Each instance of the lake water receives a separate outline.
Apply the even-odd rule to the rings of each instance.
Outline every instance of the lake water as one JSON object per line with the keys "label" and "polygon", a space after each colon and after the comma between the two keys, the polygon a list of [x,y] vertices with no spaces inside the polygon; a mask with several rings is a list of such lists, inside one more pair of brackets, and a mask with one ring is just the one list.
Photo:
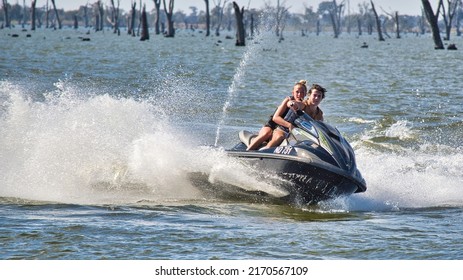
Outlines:
{"label": "lake water", "polygon": [[[375,37],[344,34],[337,40],[328,35],[304,37],[288,32],[280,44],[273,35],[264,33],[241,49],[222,36],[205,38],[203,32],[179,31],[175,38],[152,37],[144,42],[124,34],[118,36],[109,31],[86,35],[84,30],[39,30],[33,33],[2,29],[0,38],[0,259],[74,260],[79,259],[262,260],[461,260],[463,256],[463,110],[463,51],[434,50],[431,37],[403,34],[403,38],[378,42]],[[221,150],[206,148],[212,144],[229,149],[238,141],[237,132],[242,129],[257,131],[283,98],[290,94],[293,83],[301,79],[321,84],[329,90],[321,105],[327,122],[337,127],[355,149],[358,165],[367,183],[367,192],[313,206],[272,204],[255,201],[217,200],[201,194],[188,179],[189,172],[208,172],[211,180],[228,180],[266,191],[271,189],[226,158]],[[461,38],[455,37],[453,42],[462,49]],[[365,40],[370,48],[359,48]],[[78,37],[89,37],[91,41],[83,41]]]}

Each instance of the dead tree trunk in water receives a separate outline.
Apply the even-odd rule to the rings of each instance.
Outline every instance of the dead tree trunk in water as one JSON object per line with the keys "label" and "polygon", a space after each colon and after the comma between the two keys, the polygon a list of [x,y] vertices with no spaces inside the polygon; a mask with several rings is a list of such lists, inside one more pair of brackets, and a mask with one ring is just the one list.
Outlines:
{"label": "dead tree trunk in water", "polygon": [[[457,12],[456,22],[455,26],[456,30],[456,34],[459,38],[460,37],[462,32],[461,31],[460,29],[461,25],[461,21],[463,18],[463,13],[462,11],[463,7],[460,7]],[[462,4],[463,6],[463,3]]]}
{"label": "dead tree trunk in water", "polygon": [[457,11],[460,4],[460,0],[447,0],[447,11],[442,0],[440,0],[439,5],[442,6],[442,14],[445,27],[445,31],[446,35],[443,40],[450,40],[450,36],[452,27],[452,23],[456,14]]}
{"label": "dead tree trunk in water", "polygon": [[[396,11],[393,13],[388,13],[383,10],[389,17],[394,20],[394,26],[397,40],[401,38],[400,31],[400,26],[399,15],[398,11]],[[385,21],[384,24],[385,26]],[[386,31],[386,28],[385,29]],[[387,33],[386,34],[387,36]]]}
{"label": "dead tree trunk in water", "polygon": [[137,32],[136,36],[140,36],[140,32],[142,21],[142,11],[143,9],[142,0],[140,0],[139,5],[140,5],[139,18],[137,29]]}
{"label": "dead tree trunk in water", "polygon": [[399,15],[397,11],[395,13],[395,18],[394,16],[395,21],[396,31],[396,38],[399,39],[401,38],[400,33],[399,19]]}
{"label": "dead tree trunk in water", "polygon": [[252,39],[254,36],[254,28],[255,30],[254,21],[254,14],[251,14],[250,21],[250,30],[251,34],[250,35]]}
{"label": "dead tree trunk in water", "polygon": [[55,14],[57,22],[58,22],[58,28],[61,29],[62,29],[62,25],[59,17],[57,9],[55,4],[55,0],[51,0]]}
{"label": "dead tree trunk in water", "polygon": [[94,3],[95,24],[95,31],[97,32],[103,30],[103,26],[104,26],[103,22],[104,10],[103,6],[100,0],[98,0],[98,1]]}
{"label": "dead tree trunk in water", "polygon": [[135,37],[135,28],[136,10],[136,2],[132,2],[131,7],[131,13],[129,26],[128,31],[128,35],[133,35],[131,36]]}
{"label": "dead tree trunk in water", "polygon": [[173,37],[175,36],[175,32],[173,18],[174,0],[169,0],[169,9],[166,8],[166,4],[165,0],[163,0],[164,8],[166,14],[167,20],[167,32],[165,35],[165,37]]}
{"label": "dead tree trunk in water", "polygon": [[[218,0],[218,2],[216,5],[216,10],[218,14],[217,15],[217,25],[215,33],[216,36],[220,36],[220,29],[222,24],[223,18],[223,11],[227,2],[227,0],[224,0],[223,6],[221,6],[221,0]],[[215,1],[214,2],[215,4]]]}
{"label": "dead tree trunk in water", "polygon": [[359,16],[357,19],[357,23],[358,35],[361,36],[362,34],[362,22]]}
{"label": "dead tree trunk in water", "polygon": [[46,29],[50,28],[49,27],[49,12],[50,12],[48,4],[48,0],[47,0],[45,9],[46,11],[46,20],[45,18],[46,22]]}
{"label": "dead tree trunk in water", "polygon": [[233,4],[237,26],[236,37],[236,41],[235,45],[238,46],[245,46],[245,32],[243,19],[244,11],[244,6],[241,10],[236,2],[233,2]]}
{"label": "dead tree trunk in water", "polygon": [[434,14],[432,7],[428,0],[422,0],[422,2],[426,17],[431,27],[432,33],[435,46],[435,49],[444,49],[444,47],[440,34],[440,32],[438,24],[438,17],[439,11],[441,6],[438,7],[436,14]]}
{"label": "dead tree trunk in water", "polygon": [[100,18],[98,12],[95,16],[95,31],[98,32],[99,30],[99,26]]}
{"label": "dead tree trunk in water", "polygon": [[338,38],[339,36],[338,29],[339,31],[338,26],[336,22],[334,13],[330,12],[330,14],[329,12],[330,18],[332,22],[334,38]]}
{"label": "dead tree trunk in water", "polygon": [[341,32],[341,20],[343,12],[344,6],[344,1],[343,1],[338,5],[336,1],[337,0],[333,0],[331,8],[328,10],[332,23],[334,35],[334,38],[338,38]]}
{"label": "dead tree trunk in water", "polygon": [[160,30],[160,12],[161,12],[160,8],[160,4],[161,4],[160,0],[153,0],[155,5],[156,12],[154,24],[155,32],[156,35],[159,35],[161,33]]}
{"label": "dead tree trunk in water", "polygon": [[10,23],[9,12],[8,7],[9,5],[7,0],[2,0],[2,3],[4,14],[5,28],[9,28],[11,27]]}
{"label": "dead tree trunk in water", "polygon": [[88,13],[88,4],[84,6],[84,14],[85,28],[88,28],[89,24]]}
{"label": "dead tree trunk in water", "polygon": [[149,40],[149,35],[147,19],[146,10],[145,5],[143,5],[142,16],[141,14],[142,27],[141,36],[140,40],[142,41]]}
{"label": "dead tree trunk in water", "polygon": [[113,33],[117,33],[120,34],[119,25],[119,20],[120,0],[117,0],[117,8],[115,5],[114,0],[110,0],[112,12],[113,13],[111,21],[112,21],[113,26],[114,30]]}
{"label": "dead tree trunk in water", "polygon": [[206,37],[209,36],[210,36],[210,13],[209,4],[209,0],[204,0],[206,5]]}
{"label": "dead tree trunk in water", "polygon": [[31,5],[31,30],[35,30],[36,28],[36,0],[32,0]]}
{"label": "dead tree trunk in water", "polygon": [[104,8],[103,4],[99,1],[100,2],[99,11],[100,19],[100,23],[99,30],[101,30],[101,32],[104,28]]}
{"label": "dead tree trunk in water", "polygon": [[375,8],[374,4],[372,0],[370,0],[371,6],[372,6],[372,10],[374,14],[376,21],[378,36],[378,40],[381,41],[385,41],[385,40],[382,33],[381,28],[381,23],[378,15]]}
{"label": "dead tree trunk in water", "polygon": [[25,0],[23,0],[22,14],[21,25],[23,29],[25,29],[25,25],[27,20],[26,19],[26,10],[27,12]]}

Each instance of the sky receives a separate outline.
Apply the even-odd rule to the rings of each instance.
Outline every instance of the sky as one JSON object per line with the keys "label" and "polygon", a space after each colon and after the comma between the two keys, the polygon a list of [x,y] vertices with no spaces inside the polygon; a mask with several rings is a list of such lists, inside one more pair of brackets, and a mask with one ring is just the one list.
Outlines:
{"label": "sky", "polygon": [[[372,0],[379,14],[383,13],[383,11],[390,13],[397,11],[401,14],[406,15],[421,15],[421,0]],[[280,3],[285,2],[287,7],[290,7],[290,12],[294,13],[303,11],[304,5],[308,7],[312,7],[316,10],[319,3],[327,0],[280,0]],[[181,10],[187,14],[191,13],[190,6],[195,6],[200,10],[205,10],[205,4],[204,0],[175,0],[174,5],[174,11]],[[96,0],[55,0],[57,8],[62,8],[66,10],[74,10],[83,5],[96,2]],[[272,5],[276,5],[277,0],[234,0],[242,7],[248,7],[259,9],[263,7],[265,2],[271,3]],[[369,4],[370,0],[345,0],[346,4],[350,1],[350,9],[353,13],[358,11],[358,4],[366,2]],[[120,0],[120,4],[122,9],[129,11],[132,0]],[[150,10],[154,8],[154,4],[153,0],[142,0],[146,5],[147,9]],[[37,0],[37,7],[41,7],[45,5],[47,0]],[[226,0],[210,0],[210,6],[212,6],[220,1],[222,2]],[[102,0],[102,2],[108,5],[110,4],[110,0]],[[22,1],[16,0],[9,0],[10,3],[17,1],[22,4]],[[137,4],[141,1],[140,0],[136,0]],[[339,3],[343,0],[336,0]],[[27,4],[31,0],[26,0]],[[166,0],[167,5],[170,0]],[[228,0],[229,4],[233,0]]]}

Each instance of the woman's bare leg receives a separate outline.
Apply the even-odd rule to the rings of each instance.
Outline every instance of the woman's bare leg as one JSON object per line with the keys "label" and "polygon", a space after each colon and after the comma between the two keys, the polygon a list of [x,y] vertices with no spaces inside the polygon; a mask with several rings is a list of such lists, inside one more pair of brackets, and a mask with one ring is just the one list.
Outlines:
{"label": "woman's bare leg", "polygon": [[266,149],[280,145],[285,138],[285,132],[279,129],[275,129],[273,132],[272,138],[271,139],[264,148]]}
{"label": "woman's bare leg", "polygon": [[251,143],[247,149],[248,150],[255,150],[265,141],[271,138],[272,136],[272,130],[270,127],[264,126],[259,132],[258,136],[253,138],[251,141]]}

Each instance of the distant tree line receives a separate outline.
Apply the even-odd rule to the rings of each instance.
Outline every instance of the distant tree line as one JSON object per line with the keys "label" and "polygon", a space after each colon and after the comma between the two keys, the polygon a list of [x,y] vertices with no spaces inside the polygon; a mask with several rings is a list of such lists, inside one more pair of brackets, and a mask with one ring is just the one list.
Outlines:
{"label": "distant tree line", "polygon": [[[402,33],[423,34],[427,32],[432,32],[436,47],[440,49],[439,38],[442,29],[445,33],[444,40],[449,40],[453,29],[457,36],[461,36],[461,23],[463,19],[463,9],[462,0],[435,0],[436,11],[433,11],[429,0],[422,0],[423,7],[419,16],[401,15],[399,11],[386,11],[381,7],[376,7],[373,0],[365,1],[356,7],[348,7],[349,2],[345,0],[332,0],[321,2],[316,9],[306,6],[298,13],[290,13],[285,0],[266,1],[263,9],[252,9],[241,7],[236,3],[238,10],[230,0],[204,0],[204,6],[200,7],[191,6],[189,11],[174,10],[174,0],[162,0],[163,7],[160,0],[153,0],[155,7],[152,11],[145,11],[145,28],[154,28],[156,35],[161,33],[170,37],[174,37],[175,31],[183,29],[205,31],[205,36],[210,36],[210,30],[214,30],[216,36],[220,36],[220,31],[232,31],[239,27],[237,23],[237,11],[242,11],[242,21],[247,34],[251,36],[262,23],[259,16],[263,13],[270,16],[265,17],[268,28],[273,30],[279,39],[283,39],[283,33],[286,29],[299,31],[303,37],[310,33],[318,35],[322,32],[331,32],[336,39],[344,32],[357,35],[378,33],[378,39],[382,40],[393,37],[400,38]],[[23,0],[21,5],[18,0],[15,4],[11,4],[6,0],[2,0],[2,12],[0,16],[1,28],[11,27],[12,23],[33,29],[38,28],[51,28],[60,29],[63,25],[77,28],[81,27],[90,28],[99,31],[105,28],[111,29],[120,34],[120,28],[125,27],[130,35],[139,36],[143,28],[143,12],[146,8],[145,1],[140,0],[138,6],[136,0],[132,1],[131,11],[125,11],[119,8],[121,0],[111,0],[109,5],[104,5],[101,0],[80,7],[76,10],[68,11],[57,8],[54,0],[47,1],[45,6],[36,7],[36,0],[29,0],[30,6]],[[58,5],[60,0],[55,0]]]}

